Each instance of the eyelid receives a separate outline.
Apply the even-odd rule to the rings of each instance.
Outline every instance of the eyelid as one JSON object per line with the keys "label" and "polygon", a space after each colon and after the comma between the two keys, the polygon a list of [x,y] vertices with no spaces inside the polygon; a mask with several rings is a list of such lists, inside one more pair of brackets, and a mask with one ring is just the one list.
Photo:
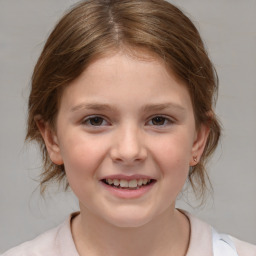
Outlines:
{"label": "eyelid", "polygon": [[[95,115],[89,115],[85,117],[81,120],[81,124],[88,127],[98,128],[108,126],[112,125],[111,124],[111,122],[105,116],[97,114],[93,114]],[[146,120],[146,125],[157,127],[162,128],[160,127],[165,127],[174,123],[175,123],[175,119],[169,116],[161,114],[156,114],[148,118],[147,122]],[[148,123],[152,121],[152,119],[157,118],[155,117],[160,117],[165,119],[166,122],[167,120],[167,124],[159,125],[150,124]],[[103,123],[105,124],[96,125],[88,124],[87,122],[96,117],[104,119],[103,120]]]}
{"label": "eyelid", "polygon": [[175,123],[175,119],[170,117],[171,116],[167,116],[162,114],[156,114],[158,115],[154,115],[150,117],[146,123],[147,124],[155,118],[158,117],[164,118],[168,123],[169,124],[159,125],[155,125],[151,124],[150,126],[159,127],[159,128],[164,127],[168,125],[173,125],[171,124]]}
{"label": "eyelid", "polygon": [[[110,124],[110,123],[107,119],[107,118],[101,115],[100,115],[94,114],[96,115],[91,115],[87,116],[82,119],[81,124],[86,126],[89,127],[97,128],[107,126],[111,125]],[[103,124],[96,126],[98,125],[93,125],[85,123],[87,122],[94,118],[97,118],[95,117],[102,118],[104,123],[105,122],[108,124],[106,125],[101,125]]]}

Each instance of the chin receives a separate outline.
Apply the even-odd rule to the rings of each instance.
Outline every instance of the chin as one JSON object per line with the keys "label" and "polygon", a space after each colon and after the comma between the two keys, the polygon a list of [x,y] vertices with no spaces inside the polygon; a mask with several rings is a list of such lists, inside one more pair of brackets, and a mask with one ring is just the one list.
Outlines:
{"label": "chin", "polygon": [[137,211],[128,211],[128,210],[124,212],[116,212],[111,216],[108,217],[110,218],[105,218],[106,221],[114,226],[121,228],[138,228],[143,226],[152,221],[153,217],[145,213],[140,213]]}
{"label": "chin", "polygon": [[111,224],[119,228],[138,228],[143,226],[150,222],[150,220],[144,219],[146,218],[142,219],[136,218],[138,219],[133,218],[129,218],[123,219],[123,218],[121,219],[113,220]]}

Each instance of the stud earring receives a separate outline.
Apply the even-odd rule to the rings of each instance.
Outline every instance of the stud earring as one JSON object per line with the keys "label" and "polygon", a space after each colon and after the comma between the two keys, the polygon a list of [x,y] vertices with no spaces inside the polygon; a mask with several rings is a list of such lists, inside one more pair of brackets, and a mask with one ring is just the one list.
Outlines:
{"label": "stud earring", "polygon": [[193,158],[194,162],[197,162],[197,157],[195,155]]}

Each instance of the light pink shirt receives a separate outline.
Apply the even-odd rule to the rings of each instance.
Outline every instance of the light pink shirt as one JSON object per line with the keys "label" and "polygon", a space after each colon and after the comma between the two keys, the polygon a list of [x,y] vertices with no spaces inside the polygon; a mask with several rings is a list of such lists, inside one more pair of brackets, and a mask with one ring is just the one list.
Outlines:
{"label": "light pink shirt", "polygon": [[[191,229],[190,242],[187,254],[186,256],[256,256],[256,246],[246,243],[226,235],[217,233],[211,226],[187,213],[185,213],[188,217],[190,221]],[[1,256],[79,256],[72,237],[71,228],[71,219],[73,215],[71,215],[66,221],[57,227],[42,234],[33,240],[24,243],[11,249]]]}

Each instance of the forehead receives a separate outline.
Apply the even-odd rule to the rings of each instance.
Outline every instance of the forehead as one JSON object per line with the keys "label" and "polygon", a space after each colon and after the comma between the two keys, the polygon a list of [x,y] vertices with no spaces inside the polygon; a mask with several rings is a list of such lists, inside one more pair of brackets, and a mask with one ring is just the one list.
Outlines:
{"label": "forehead", "polygon": [[[171,63],[167,63],[165,60],[155,53],[143,47],[137,47],[129,46],[125,45],[120,47],[120,49],[116,50],[109,49],[104,55],[98,55],[93,58],[88,64],[80,76],[75,79],[75,82],[83,77],[91,75],[95,78],[100,77],[103,72],[111,74],[114,69],[118,73],[124,65],[129,74],[138,74],[140,72],[145,75],[148,72],[155,76],[157,74],[166,78],[168,76],[170,80],[174,80],[181,85],[187,87],[185,82],[180,78],[178,76],[171,67]],[[101,69],[102,72],[98,73],[98,69]],[[121,75],[125,76],[126,72]],[[151,72],[155,70],[157,72]]]}
{"label": "forehead", "polygon": [[130,54],[122,53],[116,53],[116,54],[103,57],[95,60],[85,69],[83,73],[64,90],[62,102],[64,101],[66,106],[76,105],[88,101],[100,102],[106,104],[132,105],[144,105],[160,103],[162,104],[172,100],[173,105],[185,104],[190,105],[191,102],[189,94],[183,83],[177,80],[175,76],[167,69],[163,61],[150,55],[131,56]]}

